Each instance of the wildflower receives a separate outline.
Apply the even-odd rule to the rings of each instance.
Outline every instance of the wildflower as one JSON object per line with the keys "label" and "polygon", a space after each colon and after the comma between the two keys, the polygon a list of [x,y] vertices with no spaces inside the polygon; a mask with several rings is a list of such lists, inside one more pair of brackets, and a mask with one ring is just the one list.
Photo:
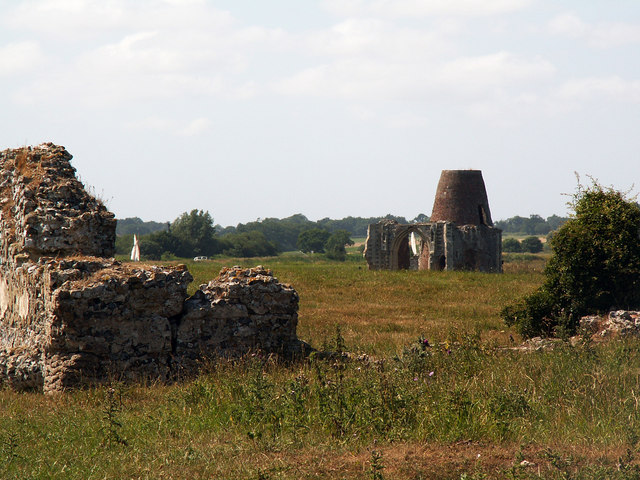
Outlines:
{"label": "wildflower", "polygon": [[423,339],[423,346],[428,348],[429,347],[431,346],[428,340],[427,339]]}
{"label": "wildflower", "polygon": [[432,372],[429,372],[428,376],[430,377],[434,376],[435,372],[434,371],[430,371]]}
{"label": "wildflower", "polygon": [[414,382],[418,381],[418,377],[414,377],[413,380]]}

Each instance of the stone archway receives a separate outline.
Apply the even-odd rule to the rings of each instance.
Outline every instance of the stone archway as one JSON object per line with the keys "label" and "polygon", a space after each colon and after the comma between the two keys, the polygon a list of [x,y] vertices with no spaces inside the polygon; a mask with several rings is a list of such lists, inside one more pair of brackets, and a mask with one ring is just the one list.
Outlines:
{"label": "stone archway", "polygon": [[[391,269],[405,269],[426,270],[430,269],[430,242],[427,235],[419,229],[413,226],[407,228],[402,230],[396,237],[393,242],[391,250]],[[418,254],[414,256],[410,242],[410,238],[412,231],[418,240]]]}

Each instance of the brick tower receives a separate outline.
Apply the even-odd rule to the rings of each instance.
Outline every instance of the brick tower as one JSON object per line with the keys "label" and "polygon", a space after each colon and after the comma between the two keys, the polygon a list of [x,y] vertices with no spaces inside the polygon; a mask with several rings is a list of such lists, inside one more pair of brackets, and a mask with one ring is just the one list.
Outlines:
{"label": "brick tower", "polygon": [[458,225],[480,225],[493,226],[484,182],[481,170],[443,170],[437,188],[432,214],[430,220],[432,222],[445,221],[452,222]]}

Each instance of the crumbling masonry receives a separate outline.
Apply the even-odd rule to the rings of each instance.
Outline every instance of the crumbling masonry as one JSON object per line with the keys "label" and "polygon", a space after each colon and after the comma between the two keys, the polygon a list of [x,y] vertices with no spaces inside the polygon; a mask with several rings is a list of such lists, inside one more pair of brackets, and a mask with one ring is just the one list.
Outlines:
{"label": "crumbling masonry", "polygon": [[64,148],[49,144],[0,152],[0,383],[15,389],[31,389],[49,392],[110,380],[166,380],[195,373],[203,359],[215,355],[236,355],[251,349],[288,354],[299,352],[303,346],[296,336],[298,295],[292,287],[278,283],[271,272],[260,267],[245,269],[238,267],[223,269],[219,277],[205,285],[188,298],[187,287],[192,278],[185,266],[162,267],[127,264],[113,260],[116,221],[113,214],[86,192],[70,164],[71,156]]}
{"label": "crumbling masonry", "polygon": [[376,224],[369,225],[364,254],[370,269],[380,269],[397,270],[401,269],[428,270],[475,270],[489,272],[502,272],[501,249],[501,230],[493,227],[484,183],[481,172],[477,170],[446,170],[441,173],[430,223],[400,224],[391,220],[384,220]]}

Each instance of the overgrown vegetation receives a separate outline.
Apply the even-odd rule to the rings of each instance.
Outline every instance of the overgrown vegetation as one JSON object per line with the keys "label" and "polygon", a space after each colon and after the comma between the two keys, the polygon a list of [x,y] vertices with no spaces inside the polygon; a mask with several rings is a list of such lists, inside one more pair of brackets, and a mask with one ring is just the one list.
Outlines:
{"label": "overgrown vegetation", "polygon": [[571,204],[575,215],[555,233],[551,240],[552,255],[545,270],[545,280],[542,286],[519,302],[504,309],[503,316],[508,326],[513,325],[523,336],[566,334],[575,332],[580,318],[586,314],[606,311],[612,309],[640,307],[640,207],[622,193],[610,188],[604,188],[594,181],[590,187],[579,186]]}
{"label": "overgrown vegetation", "polygon": [[[189,383],[170,386],[130,387],[124,389],[112,415],[113,386],[64,394],[64,401],[0,391],[4,414],[0,420],[4,438],[4,456],[0,463],[0,478],[231,478],[364,478],[468,478],[462,474],[488,475],[480,478],[636,478],[640,416],[633,396],[640,386],[636,372],[640,366],[640,352],[634,344],[622,343],[597,349],[564,347],[554,351],[528,354],[501,349],[480,341],[479,335],[453,331],[440,341],[419,338],[397,355],[377,358],[337,356],[287,364],[257,355],[211,364],[208,371]],[[427,458],[430,448],[445,451],[458,445],[467,445],[460,456]],[[522,466],[523,459],[538,466],[531,472]],[[492,445],[501,453],[491,459]]]}
{"label": "overgrown vegetation", "polygon": [[[110,385],[53,396],[0,391],[0,479],[201,478],[254,479],[348,478],[353,479],[573,479],[637,479],[640,418],[637,396],[640,389],[640,350],[634,340],[596,347],[586,342],[580,346],[560,345],[556,350],[525,353],[512,349],[519,336],[503,328],[499,312],[503,304],[536,288],[543,282],[541,259],[505,263],[503,275],[470,272],[368,271],[360,255],[348,262],[331,262],[321,257],[297,255],[256,259],[298,290],[301,298],[299,337],[334,354],[317,353],[305,360],[285,362],[250,351],[244,358],[209,363],[197,379],[172,385]],[[239,262],[230,258],[204,262],[187,261],[196,285],[214,277],[222,266]]]}

